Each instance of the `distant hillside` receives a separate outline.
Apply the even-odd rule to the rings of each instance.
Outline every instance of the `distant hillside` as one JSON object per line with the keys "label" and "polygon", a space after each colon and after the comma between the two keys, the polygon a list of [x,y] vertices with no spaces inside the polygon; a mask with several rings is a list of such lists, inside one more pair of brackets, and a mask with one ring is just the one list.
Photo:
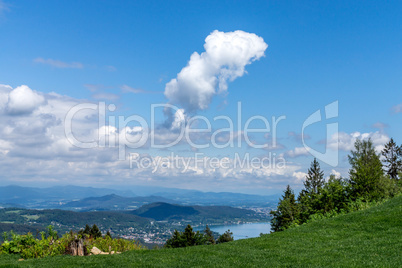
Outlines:
{"label": "distant hillside", "polygon": [[[57,186],[46,188],[26,187],[11,185],[9,186],[0,186],[0,207],[17,207],[37,209],[56,209],[58,208],[76,210],[117,210],[134,209],[137,207],[154,202],[161,202],[185,205],[204,205],[244,207],[262,207],[275,208],[279,195],[264,196],[247,194],[220,192],[220,193],[158,187],[150,187],[130,186],[125,190],[119,190],[103,188],[72,186]],[[109,195],[112,197],[100,198]],[[107,198],[113,199],[115,200],[107,200]]]}
{"label": "distant hillside", "polygon": [[133,214],[138,215],[142,217],[151,218],[160,221],[164,220],[179,219],[183,219],[181,218],[187,219],[193,215],[199,214],[199,211],[195,210],[193,207],[176,205],[160,202],[156,203],[149,204],[144,206],[139,209],[132,212]]}
{"label": "distant hillside", "polygon": [[281,267],[402,267],[401,249],[402,245],[402,223],[401,219],[402,211],[402,195],[381,205],[334,218],[317,221],[294,228],[257,238],[238,240],[233,242],[210,246],[199,246],[186,248],[134,251],[112,256],[103,255],[88,257],[78,257],[62,256],[28,260],[19,262],[19,256],[8,256],[0,255],[0,264],[12,266],[34,266],[48,267],[56,265],[60,267],[83,267],[110,266],[129,267],[134,265],[140,267]]}
{"label": "distant hillside", "polygon": [[155,193],[155,195],[164,197],[172,200],[179,204],[188,205],[214,205],[242,207],[267,207],[272,206],[277,203],[278,199],[281,195],[272,195],[266,196],[246,194],[225,192],[203,192],[192,190],[176,190],[172,189],[168,192],[159,192]]}
{"label": "distant hillside", "polygon": [[157,196],[139,197],[125,197],[119,196],[115,194],[98,197],[91,197],[76,201],[69,202],[61,206],[62,209],[77,210],[125,210],[138,208],[145,204],[148,204],[154,202],[160,202],[173,203],[174,201],[169,199]]}
{"label": "distant hillside", "polygon": [[139,209],[132,212],[134,214],[142,217],[151,218],[159,221],[166,220],[179,220],[183,219],[185,220],[200,221],[204,222],[208,220],[214,220],[221,219],[219,220],[232,219],[230,220],[241,219],[245,220],[250,219],[255,219],[259,217],[256,213],[250,210],[236,208],[225,206],[186,206],[163,203],[164,202],[159,202],[143,206]]}
{"label": "distant hillside", "polygon": [[[2,233],[7,232],[13,231],[16,233],[21,234],[25,234],[29,232],[31,232],[34,236],[39,232],[44,231],[47,229],[41,226],[32,226],[20,224],[2,223],[0,223],[0,234],[4,234]],[[2,237],[0,237],[0,241],[2,241]]]}
{"label": "distant hillside", "polygon": [[24,209],[8,208],[0,210],[0,223],[24,224],[35,227],[40,226],[45,227],[51,224],[55,226],[56,229],[64,232],[72,229],[77,230],[84,227],[87,224],[91,225],[95,224],[106,229],[119,227],[124,228],[143,226],[149,224],[149,220],[136,215],[108,211],[96,212],[77,212],[62,210],[36,210]]}
{"label": "distant hillside", "polygon": [[69,186],[58,186],[46,188],[24,187],[11,185],[9,186],[4,186],[0,187],[0,203],[9,204],[13,204],[19,206],[35,207],[38,208],[55,207],[61,201],[65,200],[70,201],[76,199],[81,199],[89,197],[96,197],[114,194],[131,197],[136,196],[130,191],[122,191],[110,189],[89,187]]}

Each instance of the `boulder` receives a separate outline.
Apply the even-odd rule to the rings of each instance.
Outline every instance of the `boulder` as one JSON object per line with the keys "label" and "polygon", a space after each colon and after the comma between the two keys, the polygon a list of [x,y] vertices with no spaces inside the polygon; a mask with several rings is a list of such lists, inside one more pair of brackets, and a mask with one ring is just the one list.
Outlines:
{"label": "boulder", "polygon": [[102,251],[96,247],[93,247],[90,252],[94,255],[98,255],[102,253]]}

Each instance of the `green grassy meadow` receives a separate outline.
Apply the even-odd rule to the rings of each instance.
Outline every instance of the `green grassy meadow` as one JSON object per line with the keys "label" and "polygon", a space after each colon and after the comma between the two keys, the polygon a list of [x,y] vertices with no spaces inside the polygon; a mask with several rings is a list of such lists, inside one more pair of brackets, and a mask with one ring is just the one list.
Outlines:
{"label": "green grassy meadow", "polygon": [[246,239],[213,246],[201,246],[173,249],[147,250],[132,251],[117,255],[103,255],[83,257],[61,256],[18,261],[19,256],[0,255],[0,266],[13,267],[119,267],[270,267],[402,267],[402,196],[398,196],[378,206],[329,219],[320,220],[281,232],[271,234],[258,238]]}

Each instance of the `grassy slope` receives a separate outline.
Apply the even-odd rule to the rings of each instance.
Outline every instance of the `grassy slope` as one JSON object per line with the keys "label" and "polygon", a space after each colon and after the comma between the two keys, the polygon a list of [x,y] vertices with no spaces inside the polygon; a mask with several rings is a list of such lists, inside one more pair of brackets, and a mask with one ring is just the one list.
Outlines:
{"label": "grassy slope", "polygon": [[283,232],[266,235],[260,238],[247,239],[214,246],[205,246],[177,249],[169,249],[126,252],[120,255],[104,256],[79,257],[63,256],[18,262],[17,257],[1,256],[0,263],[9,264],[62,267],[66,266],[75,267],[85,265],[85,267],[114,266],[182,267],[211,266],[232,266],[251,267],[258,266],[262,267],[273,266],[289,267],[312,266],[340,266],[344,267],[359,266],[402,267],[402,195],[379,206],[330,219],[315,222]]}

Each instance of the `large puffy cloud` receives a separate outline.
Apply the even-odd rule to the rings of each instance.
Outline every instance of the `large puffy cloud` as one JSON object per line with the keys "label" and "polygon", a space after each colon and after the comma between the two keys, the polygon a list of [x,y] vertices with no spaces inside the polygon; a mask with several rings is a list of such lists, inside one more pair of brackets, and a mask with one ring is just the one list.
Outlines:
{"label": "large puffy cloud", "polygon": [[334,150],[350,151],[354,148],[354,144],[357,139],[364,140],[371,139],[375,148],[378,154],[383,149],[385,144],[389,141],[389,137],[384,133],[380,131],[366,133],[354,132],[349,134],[344,132],[339,132],[332,135],[331,139],[328,143],[328,147]]}
{"label": "large puffy cloud", "polygon": [[205,40],[204,47],[206,51],[200,54],[194,52],[191,56],[188,65],[181,70],[177,77],[166,84],[165,91],[165,95],[171,103],[184,107],[188,113],[208,108],[213,96],[226,91],[228,87],[227,82],[242,76],[245,72],[245,66],[262,57],[267,47],[268,47],[262,38],[252,33],[248,33],[240,30],[232,32],[222,32],[215,30]]}
{"label": "large puffy cloud", "polygon": [[0,91],[0,110],[6,113],[15,115],[16,114],[28,114],[32,112],[40,106],[45,103],[45,98],[40,94],[34,91],[27,86],[23,85],[11,90],[10,86],[2,86],[2,89]]}

